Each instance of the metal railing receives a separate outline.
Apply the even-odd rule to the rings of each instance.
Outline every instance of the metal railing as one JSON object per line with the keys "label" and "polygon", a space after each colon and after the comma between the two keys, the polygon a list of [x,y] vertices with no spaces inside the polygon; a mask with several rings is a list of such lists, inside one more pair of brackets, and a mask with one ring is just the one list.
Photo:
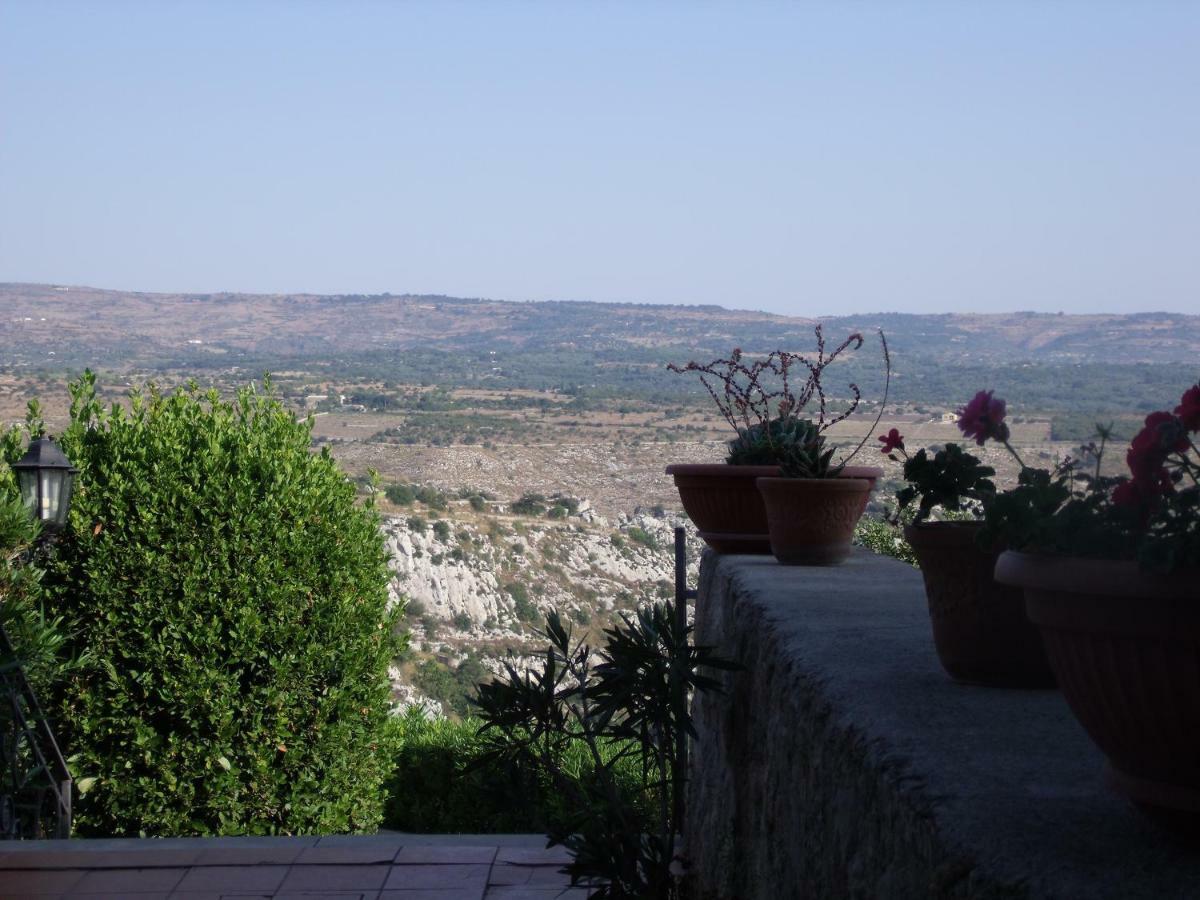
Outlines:
{"label": "metal railing", "polygon": [[[674,531],[675,587],[674,597],[675,601],[674,610],[676,625],[680,634],[686,633],[688,621],[687,601],[697,597],[697,590],[687,588],[687,554],[685,529],[677,526]],[[677,828],[681,828],[684,821],[685,809],[685,780],[688,764],[689,736],[681,729],[678,734],[675,752],[675,776],[673,788],[673,816]]]}
{"label": "metal railing", "polygon": [[71,833],[73,780],[60,749],[6,631],[0,626],[0,766],[0,839],[68,838]]}

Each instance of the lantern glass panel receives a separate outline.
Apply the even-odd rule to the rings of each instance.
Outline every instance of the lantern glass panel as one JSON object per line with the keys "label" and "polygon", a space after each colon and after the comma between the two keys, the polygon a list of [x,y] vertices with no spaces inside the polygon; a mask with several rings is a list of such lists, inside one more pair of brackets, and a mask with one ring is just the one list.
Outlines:
{"label": "lantern glass panel", "polygon": [[40,506],[37,515],[43,522],[52,522],[57,521],[58,512],[61,507],[62,485],[65,474],[64,470],[58,469],[42,469],[39,474],[41,479]]}
{"label": "lantern glass panel", "polygon": [[75,473],[70,470],[62,470],[59,502],[54,519],[55,524],[60,526],[66,523],[71,501]]}
{"label": "lantern glass panel", "polygon": [[22,501],[27,510],[36,514],[38,505],[38,474],[36,470],[24,469],[15,469]]}

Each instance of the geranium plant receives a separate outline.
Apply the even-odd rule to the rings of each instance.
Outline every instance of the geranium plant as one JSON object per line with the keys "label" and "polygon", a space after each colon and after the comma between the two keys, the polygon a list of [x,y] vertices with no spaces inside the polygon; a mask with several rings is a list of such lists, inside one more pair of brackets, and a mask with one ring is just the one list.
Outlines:
{"label": "geranium plant", "polygon": [[1051,470],[1027,466],[1009,440],[1005,402],[990,391],[980,391],[960,412],[959,429],[981,446],[990,441],[1000,442],[1021,466],[1017,487],[997,494],[990,479],[994,472],[953,443],[930,458],[924,449],[910,458],[904,450],[903,437],[894,429],[879,438],[887,455],[904,454],[907,485],[897,496],[901,510],[919,498],[918,520],[927,517],[935,506],[981,512],[985,523],[980,542],[1023,550],[1093,558],[1135,559],[1147,570],[1163,571],[1200,566],[1200,464],[1195,435],[1200,431],[1200,383],[1186,390],[1175,409],[1152,412],[1125,452],[1129,475],[1103,475],[1102,463],[1111,435],[1108,428],[1098,427],[1098,439]]}
{"label": "geranium plant", "polygon": [[[896,520],[903,518],[914,501],[918,503],[913,518],[917,523],[926,520],[937,510],[955,517],[982,519],[985,505],[997,492],[992,478],[996,471],[958,444],[952,442],[931,454],[924,448],[909,456],[903,437],[895,427],[877,437],[882,444],[881,452],[893,460],[904,459],[904,477],[908,484],[897,493]],[[1001,441],[1025,469],[1024,464],[1009,441],[1010,432],[1006,421],[1006,403],[991,391],[979,391],[970,402],[960,409],[957,424],[964,436],[973,439],[981,446],[989,439]]]}
{"label": "geranium plant", "polygon": [[[826,446],[825,431],[856,413],[862,398],[860,387],[851,381],[848,386],[850,400],[840,412],[834,413],[821,376],[844,352],[859,350],[865,341],[861,333],[853,333],[828,352],[821,324],[815,325],[816,357],[778,350],[752,362],[745,359],[741,350],[735,348],[728,358],[719,358],[708,363],[669,364],[668,370],[678,373],[695,372],[725,420],[737,433],[730,441],[726,462],[732,465],[780,465],[789,476],[819,478],[836,476],[864,446],[867,436],[839,462],[833,463],[833,449]],[[885,385],[876,425],[887,400],[891,377],[890,356],[883,331],[878,332],[885,369]],[[816,420],[801,414],[815,404]],[[804,377],[797,390],[798,374]]]}
{"label": "geranium plant", "polygon": [[883,450],[891,459],[898,459],[896,452],[904,458],[903,474],[907,484],[897,494],[896,522],[905,519],[912,504],[916,501],[918,506],[912,516],[913,521],[920,522],[927,520],[938,510],[957,517],[982,518],[984,503],[995,495],[994,469],[963,449],[959,444],[951,443],[931,454],[924,447],[911,456],[907,454],[901,437],[892,428],[890,440]]}

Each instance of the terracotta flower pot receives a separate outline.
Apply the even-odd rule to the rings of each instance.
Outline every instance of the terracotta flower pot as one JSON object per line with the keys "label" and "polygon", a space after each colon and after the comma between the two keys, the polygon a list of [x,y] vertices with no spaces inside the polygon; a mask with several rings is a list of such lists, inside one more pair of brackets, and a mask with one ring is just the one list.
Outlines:
{"label": "terracotta flower pot", "polygon": [[1026,618],[1023,589],[996,583],[993,574],[1000,551],[983,551],[975,542],[982,525],[976,522],[932,522],[906,526],[903,534],[917,555],[925,585],[936,652],[946,672],[956,681],[1010,688],[1047,688],[1055,686],[1054,675],[1047,660],[1040,633]]}
{"label": "terracotta flower pot", "polygon": [[1041,630],[1049,659],[1070,709],[1109,759],[1109,782],[1139,805],[1194,830],[1200,821],[1200,569],[1157,575],[1140,572],[1134,562],[1048,557],[1006,551],[998,558],[996,580],[1023,588],[1029,617]]}
{"label": "terracotta flower pot", "polygon": [[877,480],[883,476],[884,472],[883,468],[872,466],[846,466],[839,472],[839,477],[846,478],[855,478],[868,480],[871,484],[871,490],[874,490]]}
{"label": "terracotta flower pot", "polygon": [[847,477],[812,479],[773,477],[759,477],[756,482],[766,508],[771,550],[780,563],[788,565],[832,565],[843,561],[850,553],[854,529],[866,505],[873,483],[870,479]]}
{"label": "terracotta flower pot", "polygon": [[[758,477],[779,476],[779,466],[737,466],[721,463],[717,464],[674,464],[666,467],[666,473],[672,475],[685,510],[707,544],[719,554],[769,554],[771,550],[765,506],[755,482]],[[873,489],[876,480],[884,473],[880,467],[845,467],[839,477],[868,479]],[[868,500],[864,496],[863,509]]]}
{"label": "terracotta flower pot", "polygon": [[676,464],[666,467],[666,473],[672,475],[685,510],[707,544],[720,554],[765,554],[771,552],[765,507],[755,482],[758,477],[779,475],[779,466],[738,466],[720,463],[716,464]]}
{"label": "terracotta flower pot", "polygon": [[863,507],[860,511],[860,518],[870,500],[870,494],[875,490],[879,478],[883,477],[884,471],[881,467],[867,466],[844,466],[838,477],[864,479],[870,482],[870,489],[863,498]]}

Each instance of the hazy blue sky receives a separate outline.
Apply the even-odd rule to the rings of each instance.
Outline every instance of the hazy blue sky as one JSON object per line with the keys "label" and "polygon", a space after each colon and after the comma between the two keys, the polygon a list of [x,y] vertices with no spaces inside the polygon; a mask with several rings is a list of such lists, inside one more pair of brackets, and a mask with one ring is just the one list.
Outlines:
{"label": "hazy blue sky", "polygon": [[800,314],[849,311],[1200,310],[1200,2],[740,3],[66,3],[0,0],[0,281],[47,281],[139,290],[440,293],[501,298],[711,303]]}

